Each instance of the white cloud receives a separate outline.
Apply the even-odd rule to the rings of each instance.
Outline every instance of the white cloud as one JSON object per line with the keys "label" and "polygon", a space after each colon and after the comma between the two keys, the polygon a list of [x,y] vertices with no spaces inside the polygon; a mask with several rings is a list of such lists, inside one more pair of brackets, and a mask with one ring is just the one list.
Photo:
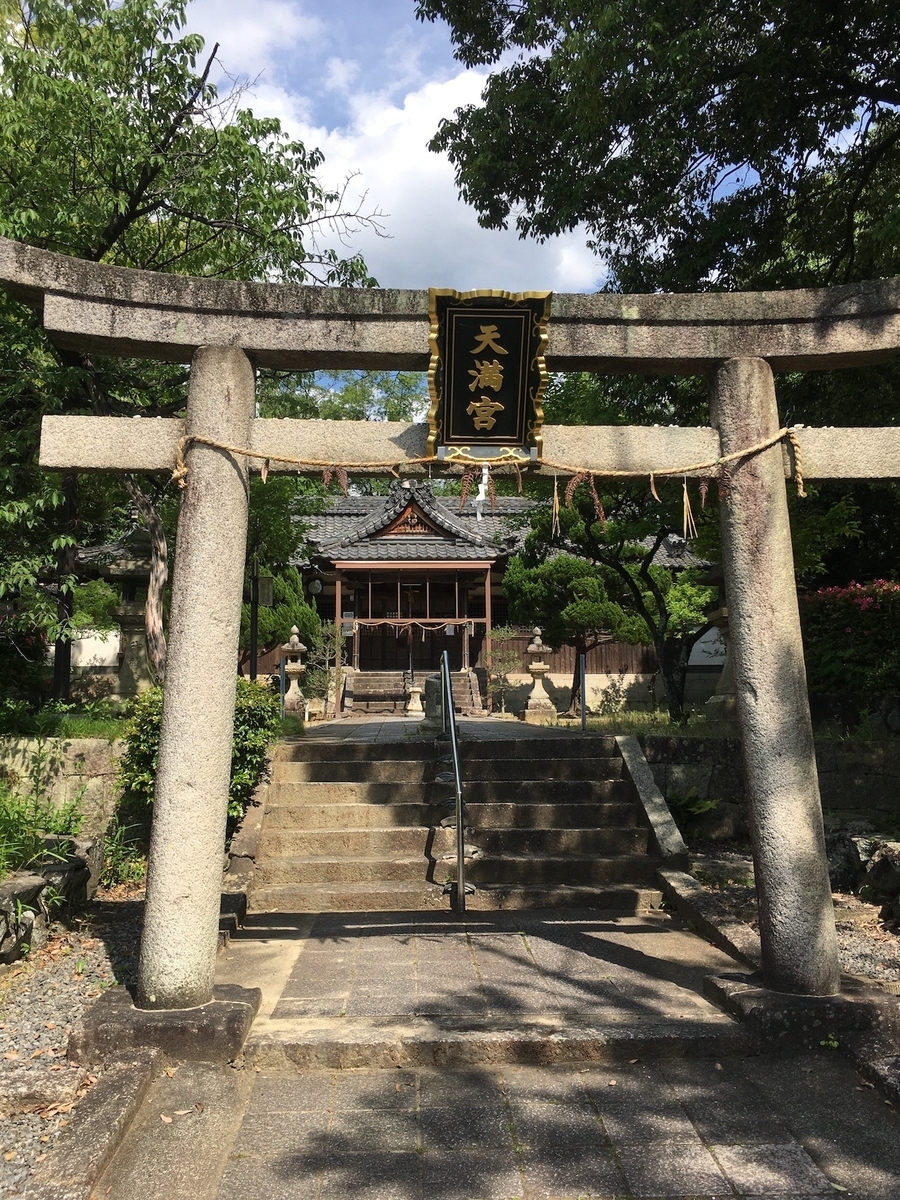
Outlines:
{"label": "white cloud", "polygon": [[361,250],[372,273],[384,287],[490,287],[512,290],[587,291],[600,286],[604,268],[586,248],[583,231],[578,230],[542,244],[521,241],[514,230],[490,231],[479,228],[475,213],[459,200],[452,165],[426,148],[440,121],[462,104],[477,103],[487,75],[480,71],[462,71],[449,55],[449,44],[435,48],[434,30],[409,21],[408,0],[374,7],[366,0],[253,0],[195,0],[189,10],[191,26],[222,42],[219,57],[229,71],[254,80],[245,102],[258,114],[278,117],[287,131],[326,155],[320,181],[332,189],[355,172],[348,201],[365,191],[369,211],[376,208],[389,215],[384,223],[388,240],[366,230],[352,236],[352,249]]}
{"label": "white cloud", "polygon": [[383,96],[359,94],[351,98],[352,120],[346,129],[301,126],[301,137],[323,149],[329,181],[359,171],[352,186],[389,215],[384,223],[389,240],[365,232],[353,238],[382,287],[452,286],[458,288],[492,287],[510,290],[551,289],[559,291],[582,291],[597,288],[603,273],[601,264],[585,249],[583,232],[576,231],[542,244],[521,241],[515,231],[487,231],[478,226],[474,211],[459,200],[452,167],[448,161],[425,148],[441,116],[448,115],[459,105],[477,100],[485,78],[474,72],[463,72],[443,83],[429,83],[406,96],[401,107]]}
{"label": "white cloud", "polygon": [[331,57],[326,64],[326,86],[337,91],[349,92],[350,84],[359,76],[359,65],[356,61],[335,57]]}
{"label": "white cloud", "polygon": [[255,0],[251,5],[245,0],[193,0],[188,10],[188,22],[190,27],[204,33],[209,49],[215,41],[220,44],[219,59],[230,74],[244,74],[254,79],[260,72],[270,72],[274,54],[288,45],[302,41],[309,52],[322,42],[327,28],[320,18],[307,12],[291,0]]}

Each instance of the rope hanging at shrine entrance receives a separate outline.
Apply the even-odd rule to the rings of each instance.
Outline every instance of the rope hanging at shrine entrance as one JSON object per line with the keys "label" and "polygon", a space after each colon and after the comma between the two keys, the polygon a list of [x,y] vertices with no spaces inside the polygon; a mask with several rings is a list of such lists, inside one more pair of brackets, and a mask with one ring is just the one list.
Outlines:
{"label": "rope hanging at shrine entrance", "polygon": [[[705,505],[709,479],[714,478],[717,482],[720,499],[727,498],[731,485],[730,464],[751,458],[783,441],[790,443],[794,461],[793,475],[799,497],[805,498],[802,451],[799,439],[793,428],[783,427],[776,433],[753,445],[713,459],[654,471],[589,468],[543,458],[540,465],[570,477],[565,494],[567,507],[571,507],[575,490],[583,483],[588,485],[599,522],[604,523],[606,519],[596,486],[597,479],[632,479],[649,478],[650,493],[661,503],[656,487],[656,478],[683,477],[685,537],[696,530],[687,490],[687,475],[701,475],[699,486],[702,506]],[[385,470],[398,478],[404,468],[437,464],[441,461],[435,456],[379,461],[333,461],[299,458],[259,451],[226,443],[199,434],[188,434],[178,442],[172,480],[183,490],[189,471],[185,456],[192,445],[203,445],[235,455],[264,460],[261,475],[265,483],[271,461],[303,469],[321,471],[326,488],[334,478],[346,494],[349,471]],[[462,476],[463,486],[460,507],[464,504],[478,468],[473,464],[467,466]],[[522,490],[521,472],[517,464],[511,464],[518,478],[518,491]],[[492,478],[489,478],[492,506],[495,495]],[[509,465],[486,463],[507,471]]]}

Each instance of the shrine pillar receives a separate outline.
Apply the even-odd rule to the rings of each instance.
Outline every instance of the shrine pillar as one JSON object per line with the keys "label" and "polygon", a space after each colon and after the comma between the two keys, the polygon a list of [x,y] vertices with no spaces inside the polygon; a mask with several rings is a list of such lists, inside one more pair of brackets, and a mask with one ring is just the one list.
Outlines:
{"label": "shrine pillar", "polygon": [[[169,628],[168,655],[136,1006],[147,1009],[187,1009],[212,1001],[231,761],[235,690],[247,525],[248,479],[246,459],[197,442],[187,452],[188,473],[179,515]],[[192,359],[185,431],[231,445],[248,446],[254,411],[254,373],[247,356],[237,347],[200,347]]]}
{"label": "shrine pillar", "polygon": [[[780,992],[826,995],[837,993],[841,982],[798,609],[781,442],[732,466],[726,495],[719,504],[723,549],[722,558],[729,615],[738,712],[758,897],[764,982]],[[725,360],[714,369],[710,379],[712,423],[719,430],[722,456],[775,436],[780,427],[771,368],[759,357]]]}

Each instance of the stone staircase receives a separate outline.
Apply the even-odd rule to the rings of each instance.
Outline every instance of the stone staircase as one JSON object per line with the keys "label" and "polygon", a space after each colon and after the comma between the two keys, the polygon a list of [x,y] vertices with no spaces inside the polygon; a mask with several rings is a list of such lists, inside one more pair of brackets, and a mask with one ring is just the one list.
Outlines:
{"label": "stone staircase", "polygon": [[[318,743],[312,740],[281,744],[277,750],[263,816],[249,901],[254,912],[405,911],[448,908],[443,886],[455,877],[455,829],[440,826],[453,790],[433,781],[447,744],[416,741],[401,743]],[[613,737],[464,742],[461,749],[467,819],[466,843],[477,850],[467,861],[467,880],[478,888],[467,904],[473,909],[583,907],[635,912],[655,905],[659,899],[654,883],[658,859],[648,852],[649,827]]]}
{"label": "stone staircase", "polygon": [[[402,715],[406,707],[408,672],[398,671],[356,671],[346,677],[345,706],[349,708],[348,701],[352,695],[352,709],[355,714],[373,714]],[[468,715],[484,712],[477,678],[472,671],[453,672],[451,676],[455,708],[457,712]],[[416,671],[416,682],[423,686],[426,673]]]}

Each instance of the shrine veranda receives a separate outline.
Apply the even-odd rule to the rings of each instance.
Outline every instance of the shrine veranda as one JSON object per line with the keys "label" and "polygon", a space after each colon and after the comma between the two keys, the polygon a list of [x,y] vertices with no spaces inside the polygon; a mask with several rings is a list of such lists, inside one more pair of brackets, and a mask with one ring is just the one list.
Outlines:
{"label": "shrine veranda", "polygon": [[[215,963],[250,470],[322,470],[323,463],[371,473],[428,471],[427,427],[409,424],[256,419],[253,368],[426,370],[429,361],[427,292],[337,289],[196,279],[96,265],[0,239],[0,287],[38,311],[48,334],[60,347],[81,352],[191,363],[186,419],[44,417],[40,461],[46,469],[84,471],[171,471],[180,462],[183,487],[172,593],[167,674],[137,1006],[181,1011],[211,1002]],[[765,983],[774,990],[819,995],[836,993],[840,981],[787,513],[785,478],[842,479],[900,478],[900,428],[796,429],[791,437],[780,427],[774,373],[852,367],[889,360],[900,351],[900,279],[815,290],[729,294],[552,296],[547,370],[705,375],[710,387],[710,427],[543,427],[543,472],[590,471],[606,477],[717,473],[719,459],[731,455],[729,489],[719,508],[739,721],[754,844]]]}

